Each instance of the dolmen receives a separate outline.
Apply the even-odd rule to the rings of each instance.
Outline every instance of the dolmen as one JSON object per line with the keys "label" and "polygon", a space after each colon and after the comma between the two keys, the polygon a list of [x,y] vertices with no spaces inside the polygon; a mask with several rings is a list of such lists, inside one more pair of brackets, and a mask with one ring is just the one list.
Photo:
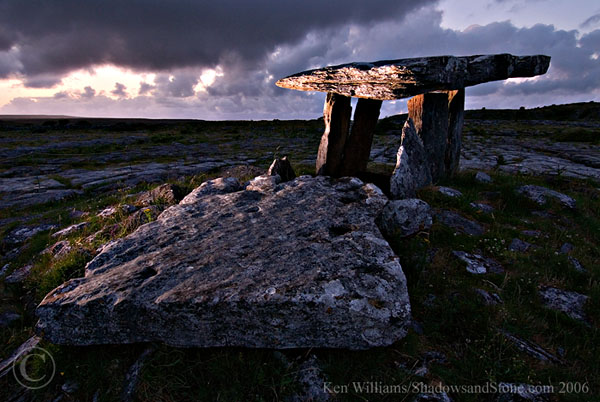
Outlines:
{"label": "dolmen", "polygon": [[[37,307],[37,333],[53,343],[79,346],[147,342],[160,342],[179,347],[329,348],[364,349],[391,345],[405,336],[412,322],[406,279],[399,260],[382,234],[379,219],[390,199],[377,187],[352,176],[366,168],[374,130],[382,101],[413,96],[398,155],[396,193],[408,194],[413,187],[453,172],[457,166],[463,117],[465,87],[488,81],[544,74],[551,60],[546,56],[495,55],[462,57],[451,56],[351,64],[309,71],[280,80],[278,85],[292,89],[327,91],[324,114],[326,128],[319,149],[316,177],[296,176],[283,160],[273,164],[268,174],[242,184],[232,177],[206,181],[179,202],[131,234],[104,245],[86,267],[84,277],[71,279],[50,292]],[[359,97],[352,128],[350,124],[350,99],[353,95]]]}
{"label": "dolmen", "polygon": [[[405,127],[404,132],[414,130],[420,139],[427,155],[426,163],[432,182],[454,174],[457,170],[460,156],[461,138],[464,117],[465,87],[487,82],[519,77],[531,77],[543,74],[549,69],[550,57],[545,55],[517,56],[509,54],[425,57],[380,61],[368,63],[352,63],[315,69],[291,75],[276,82],[279,87],[304,91],[319,91],[327,93],[324,109],[325,130],[320,143],[316,165],[317,174],[337,177],[352,176],[365,171],[368,163],[373,135],[383,101],[413,97],[408,102],[408,117],[413,127]],[[351,126],[351,97],[359,97]]]}

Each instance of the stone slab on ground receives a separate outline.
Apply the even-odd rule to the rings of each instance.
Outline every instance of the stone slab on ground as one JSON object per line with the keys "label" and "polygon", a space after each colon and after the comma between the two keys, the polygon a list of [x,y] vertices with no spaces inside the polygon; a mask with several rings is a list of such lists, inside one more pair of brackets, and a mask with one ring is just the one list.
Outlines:
{"label": "stone slab on ground", "polygon": [[418,199],[391,200],[384,208],[377,221],[379,227],[386,236],[398,235],[402,237],[407,237],[415,234],[423,230],[429,230],[432,225],[432,209],[426,202]]}
{"label": "stone slab on ground", "polygon": [[450,210],[441,209],[437,209],[435,213],[436,219],[443,224],[459,232],[472,236],[479,236],[485,234],[485,229],[482,225],[477,222],[468,219],[464,217],[458,213]]}
{"label": "stone slab on ground", "polygon": [[39,320],[37,330],[52,343],[82,345],[159,341],[178,347],[204,347],[227,346],[283,348],[324,347],[359,349],[389,345],[404,337],[411,321],[406,282],[399,261],[375,224],[375,219],[388,200],[378,188],[354,178],[337,179],[303,176],[262,190],[202,195],[200,190],[165,211],[155,221],[142,226],[132,234],[107,246],[87,265],[85,277],[70,280],[48,294],[37,309]]}
{"label": "stone slab on ground", "polygon": [[525,196],[535,202],[539,205],[543,205],[547,202],[550,197],[556,200],[563,206],[572,209],[576,208],[576,200],[562,193],[547,188],[542,186],[532,185],[526,185],[518,188],[516,192]]}
{"label": "stone slab on ground", "polygon": [[590,297],[576,292],[568,291],[551,287],[547,287],[539,291],[540,296],[544,305],[549,308],[554,310],[563,312],[568,316],[578,321],[586,322],[586,314],[584,308],[585,304]]}
{"label": "stone slab on ground", "polygon": [[497,262],[491,258],[485,257],[479,254],[474,254],[468,253],[461,251],[452,251],[453,255],[463,261],[466,265],[466,270],[473,274],[498,273],[503,273],[504,271],[503,267]]}

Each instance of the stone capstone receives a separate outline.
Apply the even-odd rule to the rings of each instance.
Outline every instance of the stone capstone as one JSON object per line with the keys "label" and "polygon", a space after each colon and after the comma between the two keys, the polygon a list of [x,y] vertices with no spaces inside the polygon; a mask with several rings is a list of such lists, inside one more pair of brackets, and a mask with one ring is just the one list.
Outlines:
{"label": "stone capstone", "polygon": [[167,209],[156,220],[139,228],[133,233],[106,246],[86,267],[85,277],[72,279],[49,293],[37,308],[37,331],[53,343],[78,345],[131,343],[157,341],[180,347],[208,347],[227,346],[283,348],[322,347],[358,349],[389,345],[405,336],[411,321],[406,282],[399,260],[382,236],[374,221],[388,200],[378,188],[354,178],[337,179],[303,176],[264,190],[239,190],[233,181],[222,179],[205,183],[178,204]]}
{"label": "stone capstone", "polygon": [[486,82],[516,77],[528,77],[544,74],[549,67],[550,57],[545,55],[517,56],[506,54],[495,54],[493,55],[477,55],[460,57],[452,56],[440,56],[378,61],[370,63],[351,63],[301,72],[281,79],[275,83],[278,87],[306,91],[319,91],[333,93],[350,97],[384,100],[400,99],[429,92],[455,90]]}

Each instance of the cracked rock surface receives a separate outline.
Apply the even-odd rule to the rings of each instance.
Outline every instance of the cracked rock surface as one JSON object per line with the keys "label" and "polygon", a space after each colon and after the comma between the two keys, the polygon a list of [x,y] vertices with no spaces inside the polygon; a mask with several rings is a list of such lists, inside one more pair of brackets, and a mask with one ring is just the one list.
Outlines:
{"label": "cracked rock surface", "polygon": [[291,181],[271,186],[254,186],[255,191],[238,189],[230,183],[217,182],[217,193],[198,191],[162,213],[157,220],[142,226],[133,233],[108,245],[87,265],[85,277],[70,280],[48,294],[37,309],[39,332],[52,343],[82,345],[159,341],[179,347],[235,346],[280,348],[323,347],[358,349],[388,345],[404,337],[411,320],[406,280],[398,259],[375,225],[375,219],[388,200],[378,188],[354,178],[336,180],[303,176]]}

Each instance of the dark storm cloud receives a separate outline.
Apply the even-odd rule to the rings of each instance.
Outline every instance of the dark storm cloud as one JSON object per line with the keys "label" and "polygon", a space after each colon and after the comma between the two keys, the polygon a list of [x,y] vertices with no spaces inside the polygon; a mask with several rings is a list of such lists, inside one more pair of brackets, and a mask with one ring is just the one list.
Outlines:
{"label": "dark storm cloud", "polygon": [[61,77],[53,74],[48,75],[44,74],[37,75],[30,77],[25,77],[23,85],[28,88],[50,88],[55,86],[61,83],[62,81]]}
{"label": "dark storm cloud", "polygon": [[168,75],[159,75],[155,80],[156,88],[159,95],[170,97],[184,98],[192,96],[195,94],[194,87],[198,82],[198,75],[191,73],[182,73],[184,74]]}
{"label": "dark storm cloud", "polygon": [[[290,74],[310,68],[353,61],[366,61],[449,54],[460,55],[500,53],[527,54],[547,54],[553,58],[547,74],[536,79],[522,82],[492,82],[467,89],[467,105],[471,107],[515,107],[598,99],[600,91],[600,30],[582,34],[574,30],[568,31],[542,24],[521,28],[508,21],[491,23],[484,26],[474,25],[462,31],[442,28],[442,12],[430,6],[413,10],[406,18],[383,19],[366,23],[348,17],[345,23],[340,20],[318,30],[308,27],[292,39],[286,40],[286,35],[263,44],[234,43],[239,34],[225,30],[235,24],[222,24],[221,35],[234,35],[227,40],[230,46],[216,55],[219,66],[215,81],[203,91],[194,91],[205,68],[215,65],[200,56],[196,56],[193,67],[182,67],[186,62],[168,64],[175,66],[167,71],[156,71],[154,82],[144,82],[138,88],[130,88],[131,95],[126,98],[125,87],[117,100],[100,93],[84,103],[79,100],[85,96],[76,94],[58,101],[52,98],[17,98],[1,110],[5,113],[63,113],[67,103],[71,114],[125,116],[206,118],[213,119],[310,118],[318,117],[323,111],[323,94],[284,90],[273,85],[276,80]],[[23,49],[0,53],[0,72],[24,64]],[[405,109],[405,103],[384,102],[384,113],[398,113]],[[147,42],[159,37],[159,42],[167,43],[171,33],[156,32]],[[193,50],[199,46],[184,34],[186,46]],[[248,56],[243,48],[247,44],[257,51],[256,55]],[[144,72],[152,71],[154,59],[148,58]],[[121,46],[128,50],[132,42],[128,41]],[[174,46],[179,49],[184,45],[174,42]],[[137,90],[140,96],[132,95]]]}
{"label": "dark storm cloud", "polygon": [[86,99],[90,99],[94,97],[96,93],[96,91],[90,86],[85,86],[84,89],[83,93],[81,93],[80,97]]}
{"label": "dark storm cloud", "polygon": [[62,91],[55,93],[53,96],[54,99],[62,99],[67,98],[69,97],[69,93],[66,91]]}
{"label": "dark storm cloud", "polygon": [[[10,72],[31,75],[53,73],[62,74],[74,69],[102,63],[109,63],[130,68],[148,70],[164,70],[193,66],[215,66],[227,54],[237,54],[245,64],[260,60],[277,45],[295,43],[311,31],[339,26],[350,23],[369,24],[384,20],[399,19],[412,10],[436,2],[432,0],[391,1],[387,0],[328,0],[280,1],[260,0],[250,1],[240,0],[200,1],[178,0],[165,1],[153,0],[68,0],[56,1],[34,0],[0,0],[0,49],[16,46],[19,50],[20,70]],[[6,71],[0,71],[6,77]]]}
{"label": "dark storm cloud", "polygon": [[587,19],[582,23],[580,25],[581,28],[585,28],[594,26],[600,23],[600,13],[598,14],[593,15]]}
{"label": "dark storm cloud", "polygon": [[141,81],[139,90],[137,94],[141,96],[150,94],[155,88],[155,86],[146,82],[142,82]]}
{"label": "dark storm cloud", "polygon": [[115,84],[115,89],[110,93],[118,97],[127,97],[126,88],[127,87],[123,84],[118,82],[116,83]]}

